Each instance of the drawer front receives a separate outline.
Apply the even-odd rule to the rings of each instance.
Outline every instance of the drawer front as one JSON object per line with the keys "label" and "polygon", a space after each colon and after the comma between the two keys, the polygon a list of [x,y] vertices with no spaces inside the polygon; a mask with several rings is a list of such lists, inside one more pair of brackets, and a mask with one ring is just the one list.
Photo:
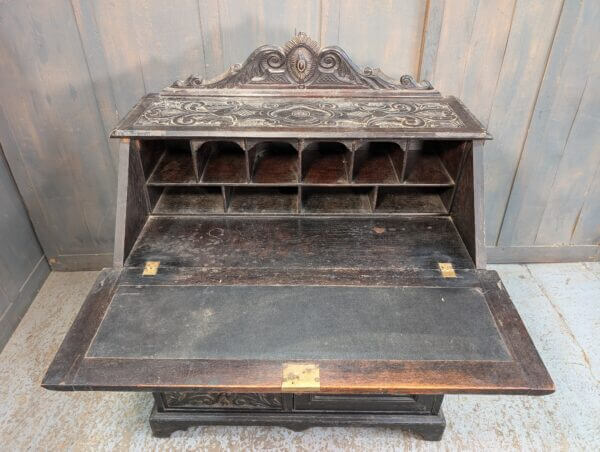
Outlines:
{"label": "drawer front", "polygon": [[388,412],[401,413],[428,414],[436,411],[442,396],[420,395],[382,394],[383,395],[363,394],[296,394],[294,397],[294,410],[299,411],[325,411],[348,412]]}
{"label": "drawer front", "polygon": [[158,394],[158,401],[163,411],[263,411],[282,411],[284,402],[282,394],[250,393],[215,393],[193,392],[163,392]]}

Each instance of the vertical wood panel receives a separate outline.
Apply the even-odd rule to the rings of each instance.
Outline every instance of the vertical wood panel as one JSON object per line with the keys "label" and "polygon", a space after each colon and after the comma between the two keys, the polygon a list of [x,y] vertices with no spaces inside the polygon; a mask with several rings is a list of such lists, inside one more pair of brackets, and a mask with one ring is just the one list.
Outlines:
{"label": "vertical wood panel", "polygon": [[[542,82],[506,212],[498,243],[504,245],[554,244],[550,231],[545,225],[540,240],[535,239],[554,181],[564,176],[557,172],[561,159],[567,151],[567,145],[574,131],[573,124],[582,106],[584,90],[591,71],[596,70],[594,62],[600,39],[600,1],[565,0],[563,9],[544,77]],[[582,162],[587,160],[595,168],[597,159],[594,155],[594,146],[581,149],[572,149]],[[586,180],[579,180],[575,172],[563,174],[567,180],[559,184],[559,190],[569,184],[584,185],[581,195],[585,192]],[[577,210],[569,212],[570,206],[565,206],[560,213],[562,220],[574,226]],[[559,214],[556,210],[550,209],[550,213]],[[564,169],[568,169],[570,165],[567,161]],[[593,97],[593,89],[587,92]],[[584,116],[590,112],[582,112]]]}
{"label": "vertical wood panel", "polygon": [[[83,0],[73,0],[74,4],[79,4],[87,17],[86,23],[89,27],[79,29],[85,53],[88,59],[92,79],[98,84],[108,82],[111,88],[115,104],[116,121],[121,118],[136,104],[140,97],[146,94],[146,90],[139,49],[137,44],[131,0],[122,0],[118,2],[87,2]],[[100,58],[95,64],[90,61],[95,57]],[[95,69],[101,69],[97,73]]]}
{"label": "vertical wood panel", "polygon": [[103,48],[100,41],[92,3],[79,0],[71,0],[71,5],[76,22],[79,36],[84,51],[84,55],[91,81],[103,127],[113,162],[113,167],[117,168],[118,157],[117,153],[118,145],[108,138],[111,130],[118,121],[119,116],[109,73],[109,67],[106,60]]}
{"label": "vertical wood panel", "polygon": [[37,238],[30,222],[29,217],[8,166],[0,145],[0,352],[4,346],[38,291],[49,272],[47,264]]}
{"label": "vertical wood panel", "polygon": [[422,36],[425,14],[426,2],[419,0],[365,2],[358,0],[341,0],[335,1],[323,0],[322,33],[323,45],[340,45],[356,63],[362,66],[380,67],[389,76],[397,78],[406,73],[416,75],[419,69]]}
{"label": "vertical wood panel", "polygon": [[503,61],[515,7],[516,0],[497,0],[492,2],[486,1],[480,1],[477,10],[465,59],[465,69],[463,73],[461,90],[459,95],[468,107],[483,123],[487,125],[494,98]]}
{"label": "vertical wood panel", "polygon": [[[27,208],[30,213],[30,219],[35,228],[40,244],[42,244],[46,255],[57,255],[56,242],[54,238],[53,233],[46,225],[45,205],[37,193],[37,186],[34,185],[32,172],[28,168],[24,159],[20,157],[20,152],[23,147],[18,145],[15,137],[12,132],[8,119],[4,112],[7,105],[0,102],[0,139],[3,149],[12,149],[13,153],[11,161],[8,165]],[[2,68],[7,72],[1,73],[5,75],[10,74],[11,65],[5,64]],[[4,48],[0,44],[0,60],[7,61],[4,57]],[[11,113],[22,113],[26,109],[17,110],[10,106]]]}
{"label": "vertical wood panel", "polygon": [[[564,153],[556,171],[553,185],[547,197],[545,209],[536,238],[535,244],[566,245],[572,243],[572,238],[578,219],[583,223],[589,220],[585,216],[588,212],[583,212],[584,216],[580,218],[585,199],[594,180],[596,172],[592,170],[600,166],[600,74],[587,79],[580,103],[565,145]],[[600,211],[589,213],[600,228]],[[591,65],[597,65],[598,58],[590,60]]]}
{"label": "vertical wood panel", "polygon": [[222,44],[223,61],[226,67],[245,61],[252,51],[259,46],[264,44],[281,45],[293,37],[295,32],[303,31],[314,39],[318,39],[319,33],[319,0],[308,0],[300,2],[289,0],[221,0],[218,4],[220,31],[220,37]]}
{"label": "vertical wood panel", "polygon": [[[43,255],[36,236],[31,226],[28,214],[24,206],[0,146],[0,270],[0,290],[6,297],[6,301],[16,299],[23,284],[40,259]],[[4,310],[0,305],[0,318]]]}
{"label": "vertical wood panel", "polygon": [[0,93],[4,119],[3,134],[12,136],[4,147],[10,166],[26,168],[27,179],[23,180],[21,171],[15,172],[18,185],[32,185],[32,191],[23,191],[27,203],[30,196],[34,198],[31,203],[42,205],[42,210],[30,210],[36,227],[48,230],[39,236],[50,260],[57,259],[60,255],[109,253],[113,238],[112,223],[114,207],[114,169],[78,34],[71,6],[67,0],[50,3],[37,1],[21,1],[4,4],[0,31],[0,53],[3,65]]}
{"label": "vertical wood panel", "polygon": [[179,0],[175,2],[167,2],[160,0],[132,0],[133,24],[138,47],[141,69],[144,75],[145,88],[147,92],[156,92],[169,85],[175,80],[182,79],[192,74],[205,72],[202,38],[200,31],[198,4],[197,0]]}
{"label": "vertical wood panel", "polygon": [[445,0],[427,0],[424,24],[422,32],[421,49],[419,71],[416,75],[418,80],[425,80],[432,81],[434,78],[434,74],[438,51],[444,14]]}
{"label": "vertical wood panel", "polygon": [[495,139],[485,145],[486,238],[488,245],[495,245],[497,240],[514,178],[536,100],[538,88],[544,72],[556,25],[562,6],[562,0],[543,0],[525,1],[519,0],[516,5],[509,37],[488,123],[488,129]]}
{"label": "vertical wood panel", "polygon": [[478,6],[480,0],[457,0],[447,3],[445,7],[438,51],[435,65],[433,82],[435,87],[445,94],[450,95],[461,96],[462,86],[473,29]]}
{"label": "vertical wood panel", "polygon": [[205,65],[204,70],[204,77],[209,78],[213,77],[223,72],[226,68],[223,59],[223,43],[221,29],[219,0],[198,0],[198,4],[201,32],[203,44],[204,60]]}
{"label": "vertical wood panel", "polygon": [[[4,313],[9,307],[11,302],[7,295],[2,287],[2,285],[0,282],[0,319],[1,319]],[[0,352],[2,348],[0,345]]]}
{"label": "vertical wood panel", "polygon": [[435,86],[445,94],[452,94],[460,97],[469,108],[483,123],[487,124],[504,57],[513,16],[516,0],[500,0],[492,2],[483,1],[465,0],[461,3],[448,3],[443,18],[438,55],[435,64]]}
{"label": "vertical wood panel", "polygon": [[579,214],[571,242],[578,244],[589,244],[598,245],[600,242],[600,164],[592,175],[592,183],[587,194],[584,204]]}

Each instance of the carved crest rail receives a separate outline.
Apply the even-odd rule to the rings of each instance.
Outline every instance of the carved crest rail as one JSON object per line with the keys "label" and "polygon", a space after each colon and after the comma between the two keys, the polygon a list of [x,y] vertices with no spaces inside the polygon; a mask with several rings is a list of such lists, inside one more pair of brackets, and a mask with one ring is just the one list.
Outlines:
{"label": "carved crest rail", "polygon": [[335,46],[320,48],[318,43],[304,33],[300,32],[282,47],[264,45],[255,50],[244,63],[231,66],[228,71],[213,79],[206,80],[198,75],[193,75],[182,81],[174,82],[172,88],[301,88],[348,88],[353,89],[362,88],[378,90],[395,90],[402,89],[433,90],[431,83],[424,81],[419,83],[410,75],[403,75],[399,81],[393,80],[378,69],[367,68],[361,69],[355,65],[341,48]]}

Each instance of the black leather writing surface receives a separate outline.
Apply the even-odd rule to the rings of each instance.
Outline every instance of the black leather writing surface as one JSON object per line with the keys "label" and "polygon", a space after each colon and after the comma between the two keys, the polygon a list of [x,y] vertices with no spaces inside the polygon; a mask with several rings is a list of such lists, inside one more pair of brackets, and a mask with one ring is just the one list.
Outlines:
{"label": "black leather writing surface", "polygon": [[88,352],[87,357],[205,359],[350,359],[421,360],[485,360],[502,361],[510,358],[481,291],[476,288],[391,287],[289,286],[125,286],[119,288]]}

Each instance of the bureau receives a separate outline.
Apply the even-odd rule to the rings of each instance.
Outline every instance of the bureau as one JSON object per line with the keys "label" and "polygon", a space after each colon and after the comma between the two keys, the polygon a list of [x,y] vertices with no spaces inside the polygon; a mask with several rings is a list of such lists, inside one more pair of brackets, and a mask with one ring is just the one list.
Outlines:
{"label": "bureau", "polygon": [[441,439],[445,424],[441,408],[444,394],[513,394],[542,395],[554,392],[553,384],[497,273],[486,270],[483,231],[483,141],[491,137],[458,99],[441,95],[429,83],[406,76],[394,81],[377,69],[359,69],[339,47],[322,47],[301,32],[283,46],[261,46],[245,61],[212,80],[192,76],[142,99],[114,130],[111,137],[120,139],[117,214],[114,267],[101,272],[44,378],[43,387],[58,390],[149,391],[156,400],[149,422],[155,435],[164,436],[189,426],[219,424],[282,425],[299,431],[312,426],[394,426],[433,440]]}

